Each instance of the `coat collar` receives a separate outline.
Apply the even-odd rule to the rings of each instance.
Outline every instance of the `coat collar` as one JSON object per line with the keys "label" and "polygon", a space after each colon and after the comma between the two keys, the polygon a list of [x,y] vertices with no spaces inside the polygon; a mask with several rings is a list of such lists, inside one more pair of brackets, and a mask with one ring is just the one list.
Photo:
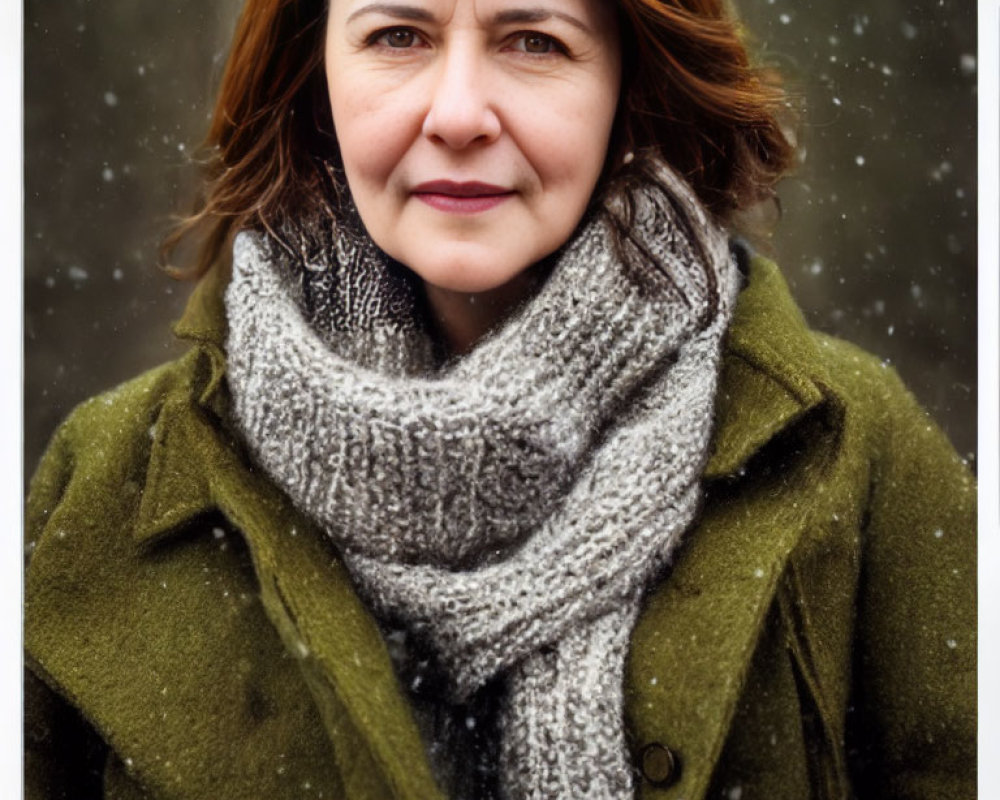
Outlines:
{"label": "coat collar", "polygon": [[704,474],[707,479],[730,477],[736,474],[759,449],[778,433],[820,403],[824,397],[821,387],[829,383],[814,340],[776,265],[760,256],[750,259],[747,283],[739,297],[725,345],[722,373],[716,401],[716,423],[712,453]]}

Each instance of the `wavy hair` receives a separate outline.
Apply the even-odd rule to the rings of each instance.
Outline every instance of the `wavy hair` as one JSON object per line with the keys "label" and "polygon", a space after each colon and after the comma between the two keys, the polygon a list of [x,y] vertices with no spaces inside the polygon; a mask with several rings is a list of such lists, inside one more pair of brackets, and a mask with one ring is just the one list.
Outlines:
{"label": "wavy hair", "polygon": [[[702,203],[723,223],[735,213],[773,195],[773,186],[791,165],[795,150],[778,123],[788,105],[776,72],[751,64],[741,27],[725,8],[725,0],[617,0],[624,62],[622,91],[605,169],[598,190],[647,178],[650,157],[662,157],[689,181]],[[328,0],[247,0],[240,16],[200,160],[204,178],[192,212],[181,219],[162,241],[161,254],[166,264],[182,242],[191,241],[198,247],[192,262],[184,268],[168,267],[176,277],[198,278],[225,255],[233,234],[245,227],[273,229],[324,190],[324,161],[339,159],[327,91],[323,59]]]}

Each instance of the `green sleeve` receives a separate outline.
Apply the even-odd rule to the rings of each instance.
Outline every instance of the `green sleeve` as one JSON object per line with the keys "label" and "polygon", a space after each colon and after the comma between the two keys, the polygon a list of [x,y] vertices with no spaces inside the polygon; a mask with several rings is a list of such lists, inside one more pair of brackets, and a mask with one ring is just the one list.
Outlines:
{"label": "green sleeve", "polygon": [[[100,738],[76,711],[31,670],[28,657],[29,668],[25,670],[23,691],[24,725],[24,776],[26,800],[87,800],[101,798],[106,747]],[[72,459],[69,452],[65,425],[55,435],[44,455],[31,481],[25,516],[25,546],[30,569],[30,554],[45,528],[51,513],[59,502],[72,470]]]}
{"label": "green sleeve", "polygon": [[41,536],[52,512],[59,503],[72,471],[73,461],[69,445],[68,423],[64,423],[56,432],[43,455],[30,482],[25,517],[25,544],[28,557]]}
{"label": "green sleeve", "polygon": [[893,373],[881,407],[888,443],[879,448],[872,480],[868,521],[862,533],[862,571],[858,600],[852,705],[849,710],[848,741],[858,798],[947,800],[976,797],[976,490],[974,478],[943,435]]}

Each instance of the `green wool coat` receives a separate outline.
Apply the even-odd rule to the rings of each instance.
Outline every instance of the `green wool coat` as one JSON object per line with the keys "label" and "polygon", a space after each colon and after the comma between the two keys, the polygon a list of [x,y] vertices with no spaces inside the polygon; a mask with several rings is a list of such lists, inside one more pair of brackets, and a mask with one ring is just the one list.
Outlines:
{"label": "green wool coat", "polygon": [[[625,722],[641,800],[802,800],[806,798],[971,798],[975,796],[975,486],[968,470],[889,368],[851,345],[808,331],[775,266],[755,258],[727,340],[703,510],[666,575],[650,593],[632,638],[625,679]],[[186,356],[80,406],[58,431],[32,482],[27,516],[29,561],[25,592],[27,797],[91,798],[434,800],[443,796],[435,786],[407,697],[395,679],[385,643],[327,538],[251,463],[228,422],[221,277],[209,277],[197,288],[177,332],[193,344]]]}

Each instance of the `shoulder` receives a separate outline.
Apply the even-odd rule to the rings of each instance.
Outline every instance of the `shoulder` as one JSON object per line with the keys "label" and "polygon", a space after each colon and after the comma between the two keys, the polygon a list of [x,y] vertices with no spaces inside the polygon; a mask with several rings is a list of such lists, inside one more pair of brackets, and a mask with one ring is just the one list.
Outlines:
{"label": "shoulder", "polygon": [[902,417],[917,417],[922,420],[929,418],[906,387],[895,369],[887,362],[854,344],[814,330],[812,335],[825,384],[824,389],[842,408],[847,423],[865,426],[872,435],[871,442],[878,450],[889,445],[894,424]]}
{"label": "shoulder", "polygon": [[855,406],[877,416],[891,416],[892,410],[911,405],[915,402],[911,393],[906,387],[894,367],[888,362],[852,343],[818,331],[812,331],[811,335],[817,351],[819,363],[830,382],[830,389]]}
{"label": "shoulder", "polygon": [[147,371],[134,378],[84,401],[74,408],[53,435],[49,449],[69,450],[76,456],[91,456],[106,461],[109,454],[127,455],[129,451],[141,452],[142,434],[152,435],[155,422],[165,405],[171,402],[199,403],[200,396],[212,391],[225,368],[214,363],[215,357],[202,347],[193,347],[185,355]]}
{"label": "shoulder", "polygon": [[122,384],[82,402],[69,415],[57,431],[55,438],[76,451],[99,451],[108,447],[120,446],[140,432],[149,432],[163,406],[169,399],[182,397],[191,398],[195,392],[203,371],[202,356],[196,348],[176,360],[158,366]]}
{"label": "shoulder", "polygon": [[[908,479],[915,490],[931,482],[947,480],[952,486],[962,487],[961,496],[952,496],[952,506],[975,495],[975,483],[967,464],[958,454],[942,429],[903,382],[896,369],[885,361],[852,344],[824,334],[813,333],[824,369],[830,380],[830,391],[842,406],[843,425],[862,430],[874,469],[875,486],[908,465],[918,465],[923,474],[911,474]],[[943,508],[950,506],[945,497]]]}
{"label": "shoulder", "polygon": [[724,355],[722,382],[720,388],[724,424],[728,404],[740,409],[742,415],[764,414],[783,421],[796,420],[811,413],[824,413],[832,426],[844,429],[852,446],[865,448],[874,460],[889,454],[917,428],[940,439],[941,445],[951,451],[947,441],[889,363],[847,341],[810,329],[775,264],[759,255],[743,260],[748,281],[738,300]]}
{"label": "shoulder", "polygon": [[224,411],[224,393],[218,391],[224,380],[225,370],[224,342],[226,329],[223,295],[228,279],[228,271],[223,263],[203,277],[194,288],[183,316],[174,327],[175,334],[192,345],[184,355],[78,405],[56,432],[32,482],[31,493],[35,494],[35,484],[44,479],[54,466],[72,458],[78,467],[86,465],[100,472],[103,467],[109,469],[126,464],[142,464],[147,459],[152,435],[163,410],[171,405],[199,406],[219,412]]}
{"label": "shoulder", "polygon": [[80,517],[107,519],[117,508],[124,512],[134,508],[142,490],[157,428],[164,408],[171,404],[194,404],[212,378],[211,358],[200,348],[192,348],[187,354],[176,360],[150,370],[77,406],[55,432],[30,482],[26,513],[26,543],[32,551],[58,505],[67,505]]}

